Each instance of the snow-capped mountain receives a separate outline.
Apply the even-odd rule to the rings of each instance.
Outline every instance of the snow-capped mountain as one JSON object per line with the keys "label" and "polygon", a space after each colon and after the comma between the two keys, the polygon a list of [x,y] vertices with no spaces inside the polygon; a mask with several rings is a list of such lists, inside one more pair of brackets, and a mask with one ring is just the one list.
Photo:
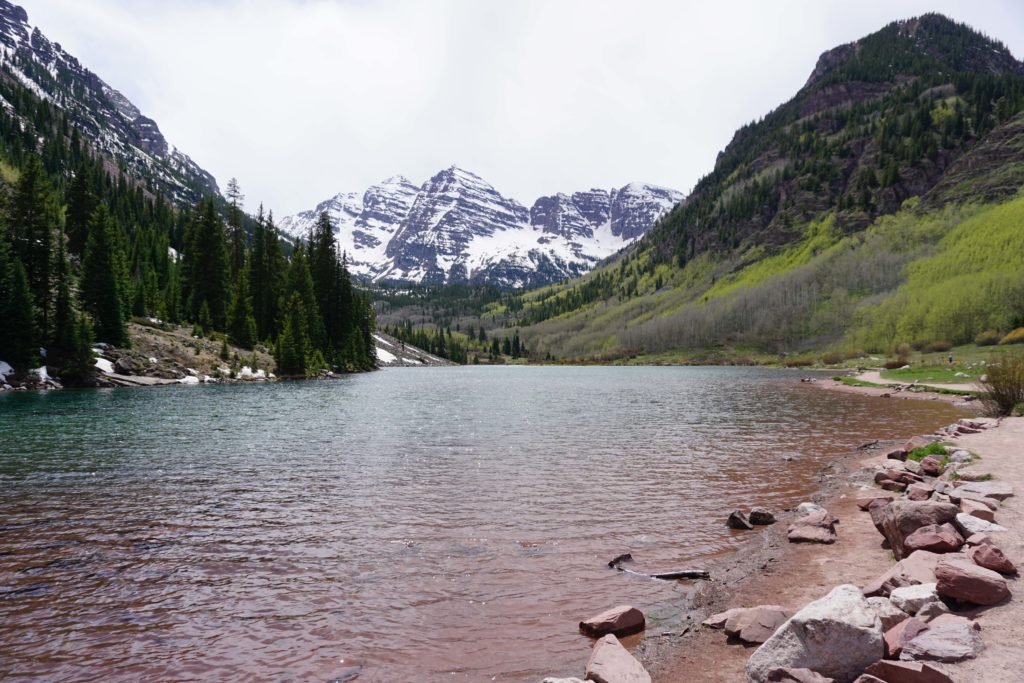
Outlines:
{"label": "snow-capped mountain", "polygon": [[538,285],[580,275],[644,234],[657,219],[683,198],[682,192],[637,182],[612,191],[600,189],[538,198],[530,209],[503,195],[480,177],[454,165],[436,174],[419,188],[402,176],[393,177],[361,193],[341,193],[312,209],[283,219],[277,227],[295,237],[305,237],[321,212],[327,212],[334,224],[341,249],[345,250],[351,271],[374,280],[425,283],[485,283],[516,287]]}
{"label": "snow-capped mountain", "polygon": [[[145,116],[122,94],[108,85],[30,23],[26,10],[5,0],[0,0],[0,78],[13,79],[42,99],[55,105],[67,113],[70,121],[89,143],[124,166],[129,173],[150,183],[175,202],[192,204],[204,194],[220,194],[213,175],[200,167],[185,154],[168,143],[153,120]],[[0,86],[0,106],[9,111],[17,111],[4,97],[5,90]]]}

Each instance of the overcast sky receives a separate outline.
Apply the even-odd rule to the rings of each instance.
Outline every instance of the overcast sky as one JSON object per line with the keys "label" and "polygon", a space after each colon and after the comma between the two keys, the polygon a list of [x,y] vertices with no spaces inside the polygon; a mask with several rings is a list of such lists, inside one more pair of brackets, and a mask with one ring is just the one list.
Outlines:
{"label": "overcast sky", "polygon": [[280,216],[308,208],[341,191],[359,191],[387,177],[401,173],[419,185],[440,169],[456,164],[481,175],[503,193],[529,205],[539,195],[646,181],[688,191],[707,172],[738,126],[760,117],[792,96],[803,85],[821,52],[874,31],[891,21],[937,10],[1003,41],[1018,58],[1024,57],[1024,2],[975,0],[968,2],[894,0],[703,2],[692,1],[338,0],[21,0],[33,23],[158,122],[167,139],[216,176],[223,190],[229,177],[237,177],[251,210],[261,202]]}

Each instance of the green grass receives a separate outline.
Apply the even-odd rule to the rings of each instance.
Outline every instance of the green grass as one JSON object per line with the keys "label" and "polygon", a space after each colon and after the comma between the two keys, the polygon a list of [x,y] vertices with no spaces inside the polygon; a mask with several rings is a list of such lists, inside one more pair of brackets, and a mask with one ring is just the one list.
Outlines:
{"label": "green grass", "polygon": [[[885,370],[880,373],[883,379],[908,383],[917,382],[921,384],[935,383],[944,384],[966,384],[974,381],[984,372],[984,368],[948,365],[942,366],[931,365],[913,366],[908,369]],[[967,377],[957,375],[969,375]]]}
{"label": "green grass", "polygon": [[845,385],[853,387],[874,388],[884,389],[889,387],[885,385],[869,382],[849,376],[835,376],[833,379],[840,382]]}

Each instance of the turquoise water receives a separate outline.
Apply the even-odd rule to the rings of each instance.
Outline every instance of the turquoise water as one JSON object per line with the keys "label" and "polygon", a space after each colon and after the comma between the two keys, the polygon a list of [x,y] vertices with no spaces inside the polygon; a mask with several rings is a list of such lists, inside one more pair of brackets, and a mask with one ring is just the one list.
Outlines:
{"label": "turquoise water", "polygon": [[388,370],[329,382],[0,394],[0,671],[13,680],[333,680],[361,671],[360,680],[537,680],[547,674],[580,675],[591,645],[575,628],[581,618],[626,601],[649,613],[651,634],[672,626],[686,604],[686,583],[654,581],[607,570],[608,559],[629,550],[639,571],[698,566],[733,547],[739,538],[723,525],[730,508],[745,506],[789,507],[813,493],[821,466],[869,438],[900,438],[948,423],[959,415],[945,403],[893,402],[822,391],[783,371],[724,368],[574,368],[468,367]]}

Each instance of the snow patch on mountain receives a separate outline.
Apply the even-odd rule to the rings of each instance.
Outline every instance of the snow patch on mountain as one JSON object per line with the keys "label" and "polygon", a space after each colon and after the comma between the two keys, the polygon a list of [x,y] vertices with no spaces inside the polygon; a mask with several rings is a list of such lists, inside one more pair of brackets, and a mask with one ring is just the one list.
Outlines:
{"label": "snow patch on mountain", "polygon": [[480,177],[455,165],[438,173],[418,187],[401,175],[390,178],[362,193],[340,193],[311,210],[281,219],[277,227],[294,238],[306,237],[322,211],[329,215],[352,272],[378,282],[393,281],[424,283],[485,283],[513,287],[542,284],[580,275],[642,236],[657,219],[684,198],[681,192],[640,182],[609,190],[598,189],[538,198],[530,209],[503,195]]}

